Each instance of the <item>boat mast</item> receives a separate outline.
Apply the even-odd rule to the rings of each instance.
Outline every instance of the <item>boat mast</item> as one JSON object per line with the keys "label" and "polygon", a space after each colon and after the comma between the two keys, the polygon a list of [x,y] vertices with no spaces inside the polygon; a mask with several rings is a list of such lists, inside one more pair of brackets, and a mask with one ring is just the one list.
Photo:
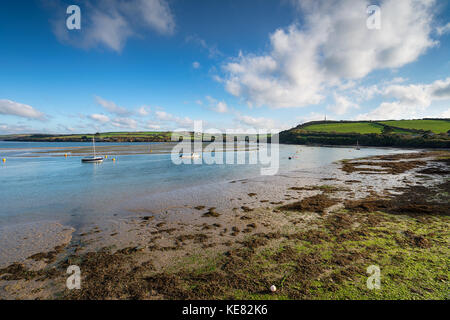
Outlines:
{"label": "boat mast", "polygon": [[96,157],[95,146],[95,141],[94,136],[92,140],[93,140],[93,153],[94,159]]}

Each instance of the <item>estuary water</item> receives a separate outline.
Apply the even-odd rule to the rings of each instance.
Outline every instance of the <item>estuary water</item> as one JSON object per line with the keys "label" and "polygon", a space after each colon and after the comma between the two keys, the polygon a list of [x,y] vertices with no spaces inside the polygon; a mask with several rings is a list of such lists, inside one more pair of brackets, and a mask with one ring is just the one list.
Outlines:
{"label": "estuary water", "polygon": [[[167,194],[175,190],[187,190],[204,185],[204,190],[208,191],[208,185],[251,178],[261,175],[261,167],[268,167],[262,164],[221,164],[175,164],[171,159],[170,151],[173,145],[153,143],[96,143],[101,148],[105,146],[103,150],[116,145],[134,147],[138,145],[159,148],[160,153],[111,155],[101,164],[81,163],[81,155],[65,155],[50,153],[46,151],[56,148],[66,149],[91,146],[89,143],[78,143],[56,142],[51,143],[29,142],[0,142],[0,159],[5,158],[6,162],[0,162],[0,226],[19,223],[55,219],[72,224],[75,218],[94,221],[106,216],[120,216],[132,202],[140,202],[150,196],[162,199],[170,206],[170,199]],[[292,171],[318,168],[339,160],[394,153],[405,152],[405,150],[369,148],[356,149],[347,147],[317,147],[290,145],[279,145],[279,167],[278,174],[285,174]],[[236,154],[243,153],[247,158],[252,151],[228,151]]]}

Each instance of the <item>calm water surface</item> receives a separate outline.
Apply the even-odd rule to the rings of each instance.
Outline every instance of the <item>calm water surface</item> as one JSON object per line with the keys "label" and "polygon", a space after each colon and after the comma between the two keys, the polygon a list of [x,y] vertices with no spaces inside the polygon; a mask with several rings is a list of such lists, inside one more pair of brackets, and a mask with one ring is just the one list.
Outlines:
{"label": "calm water surface", "polygon": [[[170,154],[126,155],[119,156],[115,163],[109,159],[101,164],[82,164],[79,157],[21,157],[25,149],[40,148],[86,146],[86,143],[70,143],[0,142],[0,158],[7,157],[7,162],[0,164],[0,225],[4,224],[56,218],[61,219],[76,215],[96,217],[102,215],[119,214],[124,211],[122,204],[134,199],[138,200],[151,194],[163,193],[171,190],[253,177],[260,175],[261,164],[225,165],[201,165],[187,164],[177,165],[172,162]],[[352,148],[314,147],[287,145],[280,145],[280,166],[279,173],[302,169],[309,169],[329,164],[337,160],[383,154],[405,152],[400,150],[390,149],[363,148],[358,151]],[[125,145],[129,143],[117,143],[113,145]],[[290,155],[293,159],[289,160]]]}

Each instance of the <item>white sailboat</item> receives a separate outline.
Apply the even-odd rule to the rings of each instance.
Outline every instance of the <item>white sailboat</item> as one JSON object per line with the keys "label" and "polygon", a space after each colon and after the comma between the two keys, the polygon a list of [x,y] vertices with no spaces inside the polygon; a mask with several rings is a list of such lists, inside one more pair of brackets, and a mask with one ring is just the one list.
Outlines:
{"label": "white sailboat", "polygon": [[93,156],[91,157],[82,158],[82,160],[81,161],[85,163],[98,163],[103,162],[103,157],[98,157],[96,156],[95,147],[95,140],[93,136],[92,140],[93,144]]}

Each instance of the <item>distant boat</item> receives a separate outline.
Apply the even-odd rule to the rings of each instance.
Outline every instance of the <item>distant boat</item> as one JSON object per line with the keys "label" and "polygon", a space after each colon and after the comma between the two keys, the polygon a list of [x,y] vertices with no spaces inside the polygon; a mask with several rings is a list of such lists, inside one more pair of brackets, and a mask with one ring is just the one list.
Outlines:
{"label": "distant boat", "polygon": [[98,157],[96,156],[95,147],[95,140],[93,136],[92,140],[93,144],[93,155],[92,157],[82,158],[81,162],[82,161],[84,163],[98,163],[103,162],[103,157]]}
{"label": "distant boat", "polygon": [[191,153],[191,155],[180,155],[180,158],[185,158],[194,159],[202,157],[197,153]]}
{"label": "distant boat", "polygon": [[358,150],[360,150],[359,142],[357,139],[357,144],[355,149]]}

